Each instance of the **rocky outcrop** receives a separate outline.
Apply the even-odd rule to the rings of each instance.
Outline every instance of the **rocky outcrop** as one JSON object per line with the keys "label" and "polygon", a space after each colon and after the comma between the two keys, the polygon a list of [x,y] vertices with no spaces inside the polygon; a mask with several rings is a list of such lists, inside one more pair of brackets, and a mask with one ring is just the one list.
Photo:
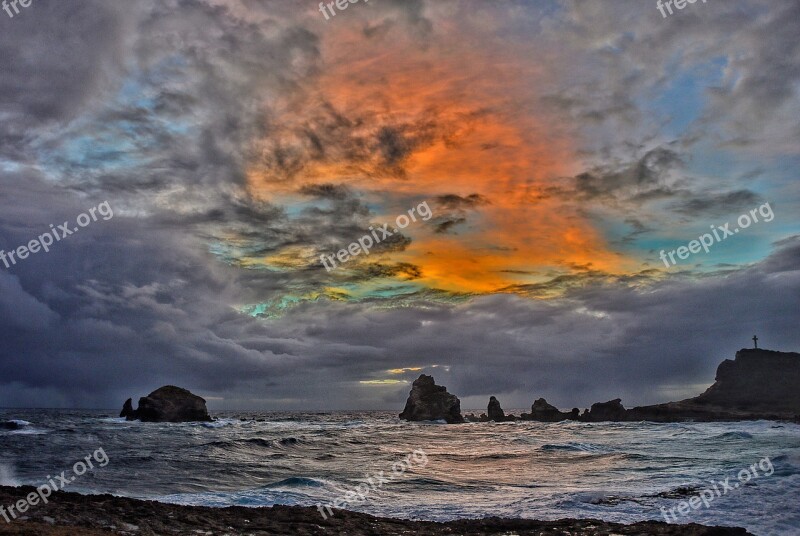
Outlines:
{"label": "rocky outcrop", "polygon": [[0,421],[0,430],[9,430],[11,431],[20,429],[21,427],[17,422],[13,421]]}
{"label": "rocky outcrop", "polygon": [[135,419],[135,412],[132,406],[132,398],[128,398],[124,404],[119,416],[122,418],[126,418],[127,420],[131,420]]}
{"label": "rocky outcrop", "polygon": [[133,410],[130,398],[126,402],[120,415],[126,417],[127,420],[139,420],[145,422],[208,422],[212,420],[208,413],[205,400],[185,389],[173,386],[164,386],[146,396],[139,399],[138,409]]}
{"label": "rocky outcrop", "polygon": [[616,399],[606,402],[593,404],[588,413],[581,419],[590,422],[613,421],[620,421],[625,420],[626,415],[626,411],[624,407],[621,403],[621,399]]}
{"label": "rocky outcrop", "polygon": [[399,416],[402,419],[410,421],[426,421],[443,420],[451,424],[464,422],[461,412],[459,398],[447,392],[446,387],[436,385],[433,377],[424,374],[412,383],[412,388],[403,411]]}
{"label": "rocky outcrop", "polygon": [[686,420],[705,421],[749,420],[792,420],[800,411],[800,354],[792,352],[781,352],[762,349],[742,349],[736,353],[734,360],[725,360],[718,367],[714,384],[699,396],[681,401],[634,408],[626,412],[626,420],[646,420],[660,422],[673,422]]}
{"label": "rocky outcrop", "polygon": [[563,412],[554,406],[550,404],[543,398],[539,398],[532,405],[530,414],[526,413],[522,413],[520,418],[523,420],[531,420],[543,422],[559,422],[565,420],[576,420],[580,417],[578,408],[574,408],[571,412]]}
{"label": "rocky outcrop", "polygon": [[681,401],[625,409],[620,399],[594,404],[578,418],[576,409],[569,417],[541,399],[535,401],[531,414],[522,414],[523,419],[550,422],[572,418],[588,422],[613,421],[646,421],[661,422],[704,421],[771,420],[797,420],[800,413],[800,354],[759,349],[742,349],[736,353],[734,360],[725,360],[719,365],[714,384],[699,396]]}
{"label": "rocky outcrop", "polygon": [[[734,360],[725,360],[719,365],[714,384],[699,396],[681,401],[626,409],[619,399],[594,404],[581,415],[576,407],[570,412],[563,412],[542,398],[535,401],[531,408],[531,414],[523,413],[519,419],[547,422],[574,420],[589,422],[614,421],[645,421],[662,422],[703,421],[776,420],[800,422],[800,353],[781,352],[762,349],[742,349],[736,353]],[[427,420],[444,419],[448,422],[463,422],[460,413],[460,404],[455,396],[447,393],[444,387],[437,387],[430,376],[423,375],[415,382],[405,410],[400,417],[409,420]],[[512,415],[505,415],[496,397],[491,396],[487,413],[477,418],[473,415],[468,416],[468,421],[512,421],[517,419]]]}
{"label": "rocky outcrop", "polygon": [[499,402],[495,396],[491,396],[488,405],[487,412],[487,416],[490,421],[501,422],[505,421],[506,417],[504,412]]}
{"label": "rocky outcrop", "polygon": [[800,413],[800,354],[757,349],[743,349],[736,353],[735,360],[725,360],[718,367],[714,384],[702,394],[692,400],[699,404],[723,407],[733,410]]}

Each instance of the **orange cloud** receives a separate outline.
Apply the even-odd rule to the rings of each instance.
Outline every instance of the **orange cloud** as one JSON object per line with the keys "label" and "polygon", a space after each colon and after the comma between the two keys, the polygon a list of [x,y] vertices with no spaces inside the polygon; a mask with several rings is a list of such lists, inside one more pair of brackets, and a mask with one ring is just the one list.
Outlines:
{"label": "orange cloud", "polygon": [[[312,87],[286,99],[272,139],[262,141],[268,149],[280,146],[313,155],[288,173],[276,176],[272,167],[254,164],[249,175],[251,193],[279,202],[285,202],[306,184],[343,183],[383,208],[375,221],[391,221],[410,207],[410,199],[428,199],[437,218],[445,208],[432,202],[439,196],[480,194],[488,203],[455,213],[459,223],[439,234],[434,220],[416,223],[403,231],[414,240],[406,250],[387,254],[390,261],[411,263],[421,267],[422,277],[417,280],[428,287],[461,292],[489,293],[513,285],[542,281],[544,271],[570,270],[569,266],[588,265],[593,269],[619,274],[633,265],[609,248],[599,230],[562,201],[541,194],[577,170],[572,142],[536,98],[536,86],[548,75],[532,62],[511,61],[518,56],[478,47],[465,50],[442,38],[423,49],[398,33],[386,36],[379,47],[344,23],[323,44],[325,68]],[[316,148],[306,139],[309,129],[327,133],[326,145]],[[390,143],[381,144],[381,137],[391,137]]]}

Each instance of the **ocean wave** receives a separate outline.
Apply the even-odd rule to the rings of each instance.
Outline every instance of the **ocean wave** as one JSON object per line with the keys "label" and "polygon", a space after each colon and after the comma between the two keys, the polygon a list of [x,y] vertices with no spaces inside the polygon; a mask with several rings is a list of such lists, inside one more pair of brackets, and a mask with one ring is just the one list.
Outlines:
{"label": "ocean wave", "polygon": [[0,421],[0,431],[9,435],[44,435],[50,432],[48,430],[33,427],[31,422],[20,419],[11,419],[4,421]]}
{"label": "ocean wave", "polygon": [[456,461],[459,462],[466,461],[489,460],[502,460],[523,458],[530,457],[530,453],[502,453],[494,452],[496,453],[472,454],[456,454],[452,453],[446,454],[436,454],[437,458]]}
{"label": "ocean wave", "polygon": [[31,425],[31,423],[27,421],[19,419],[12,419],[4,421],[0,421],[0,430],[17,430]]}
{"label": "ocean wave", "polygon": [[225,440],[219,440],[201,444],[199,447],[214,447],[226,450],[234,450],[244,447],[258,447],[268,449],[279,449],[283,450],[295,446],[307,443],[308,441],[291,436],[281,438],[271,439],[257,437]]}
{"label": "ocean wave", "polygon": [[747,432],[741,431],[733,431],[729,432],[723,433],[713,437],[709,438],[709,440],[734,439],[752,439],[753,435]]}
{"label": "ocean wave", "polygon": [[286,488],[304,488],[308,487],[319,488],[323,488],[330,487],[331,483],[325,480],[308,477],[290,477],[267,485],[262,488],[272,490]]}
{"label": "ocean wave", "polygon": [[611,452],[615,449],[599,445],[589,443],[571,442],[560,444],[546,444],[541,446],[538,450],[547,451],[567,451],[578,452],[601,453],[606,453]]}
{"label": "ocean wave", "polygon": [[234,419],[218,419],[210,422],[189,423],[194,426],[198,426],[206,428],[212,428],[212,429],[225,427],[234,425],[235,424],[240,424],[241,421]]}

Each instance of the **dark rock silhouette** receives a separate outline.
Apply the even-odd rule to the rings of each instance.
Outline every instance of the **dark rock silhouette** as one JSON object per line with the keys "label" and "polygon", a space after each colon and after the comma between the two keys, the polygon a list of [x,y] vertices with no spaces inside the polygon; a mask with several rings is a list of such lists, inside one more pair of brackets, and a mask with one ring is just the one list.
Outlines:
{"label": "dark rock silhouette", "polygon": [[505,421],[506,417],[504,412],[499,402],[495,396],[491,396],[489,401],[487,411],[489,421],[501,422]]}
{"label": "dark rock silhouette", "polygon": [[446,387],[436,385],[432,376],[422,374],[413,384],[405,407],[399,418],[410,421],[420,421],[443,420],[451,424],[465,422],[461,414],[459,398],[447,392]]}
{"label": "dark rock silhouette", "polygon": [[800,354],[757,349],[743,349],[736,353],[735,360],[725,360],[718,367],[714,384],[705,392],[694,399],[697,403],[749,411],[794,412],[800,411]]}
{"label": "dark rock silhouette", "polygon": [[173,386],[164,386],[154,391],[147,396],[139,399],[138,409],[133,411],[130,398],[125,404],[121,413],[128,420],[139,420],[145,422],[208,422],[212,420],[208,413],[205,400],[185,389]]}
{"label": "dark rock silhouette", "polygon": [[0,421],[0,430],[17,430],[21,428],[19,424],[13,421]]}
{"label": "dark rock silhouette", "polygon": [[135,412],[132,406],[132,398],[127,399],[119,416],[127,419],[128,420],[133,420],[135,417]]}
{"label": "dark rock silhouette", "polygon": [[519,417],[523,420],[532,420],[544,422],[557,422],[565,420],[576,420],[580,417],[578,408],[574,408],[571,412],[562,412],[557,408],[549,403],[543,398],[539,398],[532,405],[530,414],[524,413]]}
{"label": "dark rock silhouette", "polygon": [[[680,401],[626,409],[619,399],[596,403],[581,415],[576,407],[570,412],[563,412],[542,398],[535,401],[531,408],[531,414],[523,413],[519,419],[547,422],[574,420],[589,422],[614,421],[651,421],[656,422],[766,420],[784,420],[800,422],[800,353],[755,349],[738,350],[734,360],[725,360],[719,365],[714,384],[699,396]],[[463,422],[460,412],[460,402],[443,387],[436,386],[432,377],[423,375],[415,382],[401,418],[409,420],[429,420],[444,419],[448,422]],[[473,415],[467,415],[467,421],[512,421],[517,419],[512,415],[505,415],[496,397],[491,396],[487,413],[477,418]]]}
{"label": "dark rock silhouette", "polygon": [[572,418],[577,420],[589,422],[610,421],[634,421],[677,422],[689,420],[700,421],[772,420],[797,420],[800,413],[800,354],[759,349],[743,349],[737,352],[734,360],[725,360],[719,365],[714,384],[699,396],[680,401],[625,409],[620,399],[594,404],[579,417],[575,408],[572,413],[564,413],[540,399],[533,404],[531,414],[523,414],[522,419],[550,422]]}
{"label": "dark rock silhouette", "polygon": [[792,352],[783,352],[761,349],[742,349],[736,353],[734,360],[725,360],[718,367],[714,384],[699,396],[681,401],[649,406],[637,407],[627,411],[625,420],[647,420],[661,422],[672,422],[685,420],[706,421],[735,420],[790,420],[800,412],[800,354]]}
{"label": "dark rock silhouette", "polygon": [[608,421],[618,421],[625,420],[626,411],[621,402],[621,398],[606,402],[593,404],[588,414],[584,419],[585,420],[593,422]]}

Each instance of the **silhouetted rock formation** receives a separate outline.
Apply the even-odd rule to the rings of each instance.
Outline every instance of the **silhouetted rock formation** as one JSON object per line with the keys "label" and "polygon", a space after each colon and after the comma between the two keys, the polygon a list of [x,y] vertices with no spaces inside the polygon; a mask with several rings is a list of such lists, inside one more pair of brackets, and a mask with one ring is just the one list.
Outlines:
{"label": "silhouetted rock formation", "polygon": [[173,386],[164,386],[144,397],[140,398],[138,409],[133,411],[130,398],[125,404],[121,413],[128,420],[139,420],[145,422],[207,422],[212,420],[208,413],[205,400],[184,389]]}
{"label": "silhouetted rock formation", "polygon": [[464,422],[461,412],[459,398],[447,392],[446,387],[436,385],[433,377],[424,374],[414,381],[404,411],[398,416],[402,419],[410,421],[422,421],[443,420],[451,424]]}
{"label": "silhouetted rock formation", "polygon": [[132,406],[132,399],[130,398],[125,401],[122,411],[120,413],[120,418],[126,418],[127,420],[131,420],[135,419],[135,412]]}
{"label": "silhouetted rock formation", "polygon": [[735,360],[725,360],[718,367],[714,384],[705,392],[694,399],[697,403],[725,407],[738,410],[776,412],[800,412],[800,354],[757,349],[743,349],[736,353]]}
{"label": "silhouetted rock formation", "polygon": [[621,399],[616,399],[606,402],[593,404],[588,414],[582,419],[591,422],[610,421],[618,421],[625,420],[626,411],[621,403]]}
{"label": "silhouetted rock formation", "polygon": [[[800,423],[800,354],[759,349],[743,349],[737,352],[734,360],[725,360],[719,365],[714,384],[699,396],[681,401],[625,409],[620,399],[595,404],[581,415],[576,407],[570,412],[563,412],[542,398],[535,401],[531,408],[531,414],[523,413],[519,419],[547,422],[574,420],[586,422],[615,421],[638,421],[673,422],[688,421],[786,420]],[[416,381],[401,418],[409,420],[429,420],[444,419],[448,422],[463,422],[458,398],[446,392],[446,388],[436,386],[432,377],[423,375]],[[505,415],[496,397],[491,396],[487,413],[477,418],[473,415],[466,416],[468,421],[512,421],[517,419],[512,415]]]}
{"label": "silhouetted rock formation", "polygon": [[530,414],[524,413],[519,417],[523,420],[531,420],[545,422],[557,422],[565,420],[576,420],[580,417],[578,408],[574,408],[571,412],[562,412],[557,408],[549,403],[543,398],[539,398],[532,405]]}
{"label": "silhouetted rock formation", "polygon": [[646,420],[664,422],[688,420],[704,421],[769,419],[774,420],[792,420],[800,411],[800,354],[792,352],[783,352],[760,349],[742,349],[736,353],[735,360],[725,360],[718,367],[714,384],[699,396],[681,401],[634,408],[626,412],[626,420]]}
{"label": "silhouetted rock formation", "polygon": [[633,408],[626,410],[619,399],[594,405],[577,418],[577,409],[570,414],[559,411],[542,399],[537,400],[532,407],[532,414],[522,414],[522,419],[550,422],[573,418],[588,422],[611,421],[636,421],[677,422],[689,420],[700,421],[725,421],[765,419],[772,420],[797,420],[800,413],[800,354],[758,349],[742,349],[736,353],[735,360],[725,360],[718,367],[715,383],[699,396],[681,401]]}
{"label": "silhouetted rock formation", "polygon": [[0,430],[17,430],[21,428],[19,424],[17,422],[11,421],[0,421]]}
{"label": "silhouetted rock formation", "polygon": [[505,421],[506,417],[504,412],[499,402],[495,396],[491,396],[489,401],[487,410],[488,418],[491,421],[501,422]]}

